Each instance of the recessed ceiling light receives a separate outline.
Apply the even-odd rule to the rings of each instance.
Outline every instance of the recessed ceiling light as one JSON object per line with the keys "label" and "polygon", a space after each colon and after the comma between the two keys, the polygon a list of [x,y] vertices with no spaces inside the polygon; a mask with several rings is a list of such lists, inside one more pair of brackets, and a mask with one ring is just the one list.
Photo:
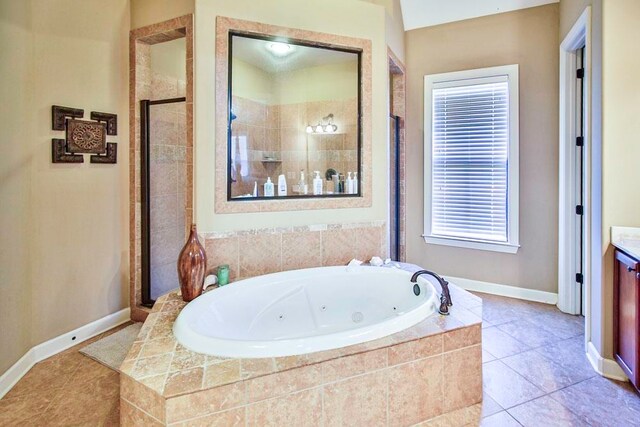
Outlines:
{"label": "recessed ceiling light", "polygon": [[281,42],[271,42],[266,45],[266,47],[270,52],[276,56],[283,57],[288,55],[293,52],[293,47],[289,44]]}

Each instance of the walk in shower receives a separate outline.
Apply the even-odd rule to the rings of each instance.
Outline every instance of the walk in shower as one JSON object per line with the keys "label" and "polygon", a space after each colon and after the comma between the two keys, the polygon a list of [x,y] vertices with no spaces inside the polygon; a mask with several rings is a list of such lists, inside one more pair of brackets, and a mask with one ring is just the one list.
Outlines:
{"label": "walk in shower", "polygon": [[161,295],[178,286],[177,269],[177,258],[185,240],[186,170],[186,106],[184,97],[154,100],[144,100],[140,102],[141,112],[141,162],[142,252],[142,304],[149,306]]}

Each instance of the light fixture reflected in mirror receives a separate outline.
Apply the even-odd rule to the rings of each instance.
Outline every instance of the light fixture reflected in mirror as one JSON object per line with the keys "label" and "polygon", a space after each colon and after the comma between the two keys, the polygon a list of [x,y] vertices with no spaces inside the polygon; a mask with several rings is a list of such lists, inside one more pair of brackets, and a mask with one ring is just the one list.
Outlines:
{"label": "light fixture reflected in mirror", "polygon": [[266,45],[266,49],[270,51],[274,55],[278,57],[284,57],[292,53],[294,49],[292,45],[286,43],[280,42],[273,42]]}
{"label": "light fixture reflected in mirror", "polygon": [[306,130],[307,133],[335,133],[338,128],[333,122],[334,117],[333,113],[331,113],[321,119],[323,120],[313,127],[311,124],[307,125]]}

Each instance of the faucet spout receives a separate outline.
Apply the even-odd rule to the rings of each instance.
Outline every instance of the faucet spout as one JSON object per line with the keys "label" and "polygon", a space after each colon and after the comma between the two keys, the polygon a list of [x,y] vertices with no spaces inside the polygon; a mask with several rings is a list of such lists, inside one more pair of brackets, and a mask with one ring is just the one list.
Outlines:
{"label": "faucet spout", "polygon": [[441,304],[440,303],[439,313],[443,315],[449,315],[449,307],[453,305],[452,302],[448,286],[449,282],[434,272],[427,270],[420,270],[415,272],[411,278],[411,283],[417,283],[417,280],[420,275],[429,275],[433,277],[438,281],[442,288],[442,292],[440,300]]}

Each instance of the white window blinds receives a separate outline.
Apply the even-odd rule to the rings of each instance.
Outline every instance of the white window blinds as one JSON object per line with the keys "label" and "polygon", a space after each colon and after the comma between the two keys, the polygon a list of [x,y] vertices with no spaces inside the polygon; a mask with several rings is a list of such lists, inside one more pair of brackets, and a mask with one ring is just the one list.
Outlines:
{"label": "white window blinds", "polygon": [[432,107],[431,146],[432,150],[431,191],[431,235],[494,242],[509,242],[509,203],[508,199],[509,177],[509,84],[507,76],[494,76],[466,81],[452,81],[433,84]]}

